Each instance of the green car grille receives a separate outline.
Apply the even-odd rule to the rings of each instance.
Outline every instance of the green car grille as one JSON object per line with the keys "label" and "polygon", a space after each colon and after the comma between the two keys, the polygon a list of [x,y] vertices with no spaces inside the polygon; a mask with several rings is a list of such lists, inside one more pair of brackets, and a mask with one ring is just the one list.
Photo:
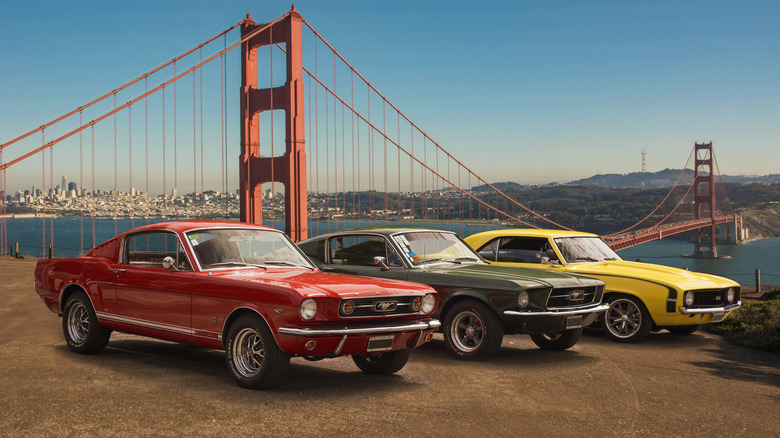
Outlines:
{"label": "green car grille", "polygon": [[548,299],[547,306],[548,309],[564,309],[585,306],[600,303],[603,292],[603,287],[599,286],[583,286],[579,287],[569,287],[553,288]]}

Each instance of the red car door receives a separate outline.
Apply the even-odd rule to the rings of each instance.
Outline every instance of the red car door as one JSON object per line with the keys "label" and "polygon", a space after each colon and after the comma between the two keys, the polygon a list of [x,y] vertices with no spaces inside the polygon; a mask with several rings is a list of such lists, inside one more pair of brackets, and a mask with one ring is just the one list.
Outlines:
{"label": "red car door", "polygon": [[[115,266],[115,285],[117,304],[117,322],[133,326],[133,331],[137,333],[184,342],[189,342],[191,338],[191,287],[193,272],[176,234],[168,231],[155,231],[130,235],[125,239],[120,257],[120,263]],[[166,257],[171,257],[174,261],[172,269],[163,267],[162,260]]]}

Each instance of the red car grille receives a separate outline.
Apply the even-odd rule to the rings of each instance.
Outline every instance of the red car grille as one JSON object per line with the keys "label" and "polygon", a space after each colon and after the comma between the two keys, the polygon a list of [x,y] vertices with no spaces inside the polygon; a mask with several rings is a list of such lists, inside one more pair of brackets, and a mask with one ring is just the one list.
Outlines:
{"label": "red car grille", "polygon": [[[420,310],[414,310],[412,306],[415,296],[382,296],[384,297],[360,298],[342,300],[339,309],[339,316],[344,317],[381,317],[395,315],[416,314]],[[354,306],[354,310],[348,314],[344,313],[344,308],[343,304],[347,301],[351,301]]]}

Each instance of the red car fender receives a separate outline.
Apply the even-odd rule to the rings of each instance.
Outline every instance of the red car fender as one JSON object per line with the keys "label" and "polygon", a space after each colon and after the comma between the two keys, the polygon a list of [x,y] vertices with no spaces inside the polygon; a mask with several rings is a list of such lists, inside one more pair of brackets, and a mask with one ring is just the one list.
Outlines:
{"label": "red car fender", "polygon": [[264,311],[260,306],[253,303],[243,303],[235,307],[226,317],[223,324],[221,337],[223,349],[225,347],[229,330],[234,321],[244,314],[255,314],[263,320],[269,328],[277,344],[284,350],[277,331],[277,326],[273,318]]}

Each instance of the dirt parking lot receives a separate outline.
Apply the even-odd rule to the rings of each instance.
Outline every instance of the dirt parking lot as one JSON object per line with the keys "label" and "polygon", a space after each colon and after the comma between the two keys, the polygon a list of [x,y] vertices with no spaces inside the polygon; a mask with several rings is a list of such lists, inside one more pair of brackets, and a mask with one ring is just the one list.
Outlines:
{"label": "dirt parking lot", "polygon": [[412,354],[409,364],[395,376],[363,375],[348,357],[311,363],[299,358],[293,359],[285,383],[269,391],[251,391],[235,386],[227,370],[223,352],[114,332],[105,352],[91,356],[73,354],[64,343],[60,319],[45,307],[32,287],[33,261],[0,258],[0,432],[0,436],[381,436],[638,436],[715,436],[780,437],[780,355],[733,346],[714,335],[700,332],[686,337],[657,332],[638,345],[622,345],[609,341],[598,331],[588,332],[569,352],[540,351],[526,336],[507,336],[498,355],[485,362],[461,362],[447,354],[441,336]]}

